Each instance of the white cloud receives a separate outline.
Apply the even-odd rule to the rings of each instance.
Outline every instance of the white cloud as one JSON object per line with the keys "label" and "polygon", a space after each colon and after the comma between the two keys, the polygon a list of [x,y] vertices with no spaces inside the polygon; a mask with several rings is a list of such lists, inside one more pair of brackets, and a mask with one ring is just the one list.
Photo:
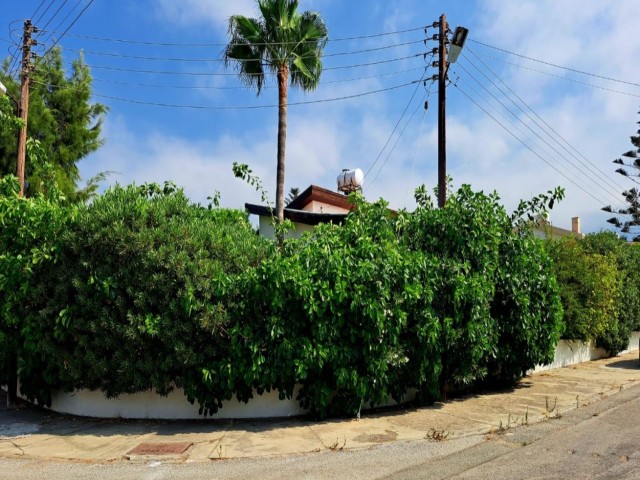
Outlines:
{"label": "white cloud", "polygon": [[254,16],[256,9],[254,0],[236,0],[232,1],[224,0],[156,0],[157,13],[161,18],[184,25],[208,23],[218,27],[226,27],[229,17],[236,14],[248,16]]}

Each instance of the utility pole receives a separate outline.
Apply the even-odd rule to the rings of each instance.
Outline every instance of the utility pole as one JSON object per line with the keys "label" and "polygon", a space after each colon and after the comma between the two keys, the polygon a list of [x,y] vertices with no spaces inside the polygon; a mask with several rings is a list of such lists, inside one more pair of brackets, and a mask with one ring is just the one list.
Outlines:
{"label": "utility pole", "polygon": [[443,12],[439,20],[439,56],[438,65],[439,69],[438,78],[438,207],[443,208],[446,202],[447,186],[446,159],[446,89],[447,59],[447,51],[446,47],[447,41],[447,23],[446,16]]}
{"label": "utility pole", "polygon": [[31,57],[31,48],[35,43],[31,36],[35,29],[30,20],[28,18],[24,23],[24,27],[22,49],[22,59],[20,79],[21,79],[21,90],[19,111],[22,124],[19,135],[16,169],[16,175],[18,178],[20,186],[19,196],[24,197],[25,169],[28,111],[29,99],[30,74],[32,70]]}

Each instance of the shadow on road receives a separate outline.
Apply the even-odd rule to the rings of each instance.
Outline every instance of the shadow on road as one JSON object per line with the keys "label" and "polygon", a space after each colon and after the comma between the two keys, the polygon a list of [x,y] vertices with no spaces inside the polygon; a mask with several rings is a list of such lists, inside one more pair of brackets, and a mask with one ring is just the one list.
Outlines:
{"label": "shadow on road", "polygon": [[630,360],[622,360],[610,363],[605,365],[605,368],[612,368],[632,370],[640,370],[640,361],[636,359]]}

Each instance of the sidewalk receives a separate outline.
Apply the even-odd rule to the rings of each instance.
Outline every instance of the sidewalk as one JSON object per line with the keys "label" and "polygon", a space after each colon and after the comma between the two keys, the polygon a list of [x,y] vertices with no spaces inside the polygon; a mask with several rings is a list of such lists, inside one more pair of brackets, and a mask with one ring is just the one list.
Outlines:
{"label": "sidewalk", "polygon": [[220,459],[293,454],[345,449],[361,449],[392,442],[428,442],[486,436],[517,426],[553,420],[569,410],[581,407],[640,383],[640,369],[637,350],[621,356],[535,374],[523,379],[515,390],[467,396],[424,408],[404,409],[372,414],[364,413],[360,420],[335,420],[312,422],[301,419],[241,421],[137,421],[90,419],[64,416],[32,408],[6,410],[4,392],[0,401],[0,457],[27,458],[105,463],[122,461],[207,462]]}

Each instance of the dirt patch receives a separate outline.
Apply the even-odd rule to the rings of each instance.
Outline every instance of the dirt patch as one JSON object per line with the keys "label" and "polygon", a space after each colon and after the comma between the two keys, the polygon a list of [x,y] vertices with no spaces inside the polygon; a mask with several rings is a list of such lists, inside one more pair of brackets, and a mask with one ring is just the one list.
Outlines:
{"label": "dirt patch", "polygon": [[371,434],[363,434],[358,436],[353,439],[355,442],[362,443],[379,443],[390,442],[396,440],[398,436],[396,432],[389,430],[385,430],[385,433]]}

